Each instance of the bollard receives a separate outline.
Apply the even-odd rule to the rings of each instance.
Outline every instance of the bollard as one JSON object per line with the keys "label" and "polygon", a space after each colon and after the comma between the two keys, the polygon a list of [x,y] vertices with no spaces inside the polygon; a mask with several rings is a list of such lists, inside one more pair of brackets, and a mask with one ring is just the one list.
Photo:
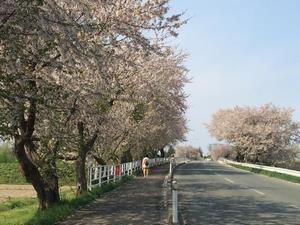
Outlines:
{"label": "bollard", "polygon": [[170,162],[169,173],[171,176],[172,174],[172,170],[173,164],[174,163]]}
{"label": "bollard", "polygon": [[174,224],[178,224],[178,185],[176,181],[173,181],[172,184],[172,215],[173,213],[172,217],[172,221]]}

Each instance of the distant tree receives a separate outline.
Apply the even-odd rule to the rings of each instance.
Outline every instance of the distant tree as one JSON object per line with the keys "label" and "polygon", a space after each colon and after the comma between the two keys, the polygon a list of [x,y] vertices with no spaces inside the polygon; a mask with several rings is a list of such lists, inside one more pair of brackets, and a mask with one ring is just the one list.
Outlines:
{"label": "distant tree", "polygon": [[220,158],[226,158],[233,159],[235,158],[234,154],[235,155],[230,145],[226,144],[212,144],[214,145],[210,145],[209,150],[209,154],[213,160],[217,161]]}
{"label": "distant tree", "polygon": [[190,146],[176,146],[175,150],[176,148],[175,155],[178,157],[186,157],[190,159],[196,160],[200,158],[200,154],[199,149],[189,145]]}
{"label": "distant tree", "polygon": [[295,158],[295,153],[292,146],[296,143],[299,143],[299,129],[300,125],[292,120],[292,116],[293,110],[289,108],[285,108],[277,107],[271,104],[267,104],[260,107],[241,107],[237,106],[231,109],[222,109],[215,113],[211,121],[207,126],[209,131],[212,136],[221,141],[225,141],[233,146],[236,153],[237,160],[255,163],[262,163],[270,165],[285,161],[289,161]]}

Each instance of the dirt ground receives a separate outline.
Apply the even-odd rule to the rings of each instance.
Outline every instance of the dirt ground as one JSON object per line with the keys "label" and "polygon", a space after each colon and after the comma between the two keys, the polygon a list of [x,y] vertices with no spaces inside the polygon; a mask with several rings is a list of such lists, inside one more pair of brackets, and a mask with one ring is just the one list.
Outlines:
{"label": "dirt ground", "polygon": [[36,197],[36,193],[31,185],[12,185],[0,184],[0,202],[3,201],[7,200],[9,198],[15,198],[32,197]]}
{"label": "dirt ground", "polygon": [[[0,202],[2,202],[10,198],[17,198],[32,197],[36,197],[36,193],[32,185],[14,185],[4,184],[0,184]],[[60,188],[63,190],[67,190],[73,188],[68,186],[64,186]]]}

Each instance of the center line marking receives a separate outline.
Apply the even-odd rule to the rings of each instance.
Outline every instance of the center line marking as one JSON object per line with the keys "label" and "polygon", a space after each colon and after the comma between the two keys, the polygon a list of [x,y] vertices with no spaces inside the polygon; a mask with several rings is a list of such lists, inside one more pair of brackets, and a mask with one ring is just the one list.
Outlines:
{"label": "center line marking", "polygon": [[232,180],[228,178],[224,178],[225,180],[231,183],[234,183],[234,181],[232,181]]}
{"label": "center line marking", "polygon": [[257,193],[257,194],[264,195],[266,194],[255,189],[249,189],[251,190]]}

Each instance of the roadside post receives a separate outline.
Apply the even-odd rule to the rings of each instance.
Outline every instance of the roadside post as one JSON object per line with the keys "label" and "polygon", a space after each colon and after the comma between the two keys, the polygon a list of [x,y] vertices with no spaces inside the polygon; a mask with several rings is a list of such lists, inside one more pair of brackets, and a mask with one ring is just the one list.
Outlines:
{"label": "roadside post", "polygon": [[175,163],[175,159],[173,156],[170,160],[170,164],[169,173],[171,177],[172,175],[174,165],[177,165]]}
{"label": "roadside post", "polygon": [[172,184],[172,221],[174,224],[178,224],[178,185],[176,181],[173,181]]}

